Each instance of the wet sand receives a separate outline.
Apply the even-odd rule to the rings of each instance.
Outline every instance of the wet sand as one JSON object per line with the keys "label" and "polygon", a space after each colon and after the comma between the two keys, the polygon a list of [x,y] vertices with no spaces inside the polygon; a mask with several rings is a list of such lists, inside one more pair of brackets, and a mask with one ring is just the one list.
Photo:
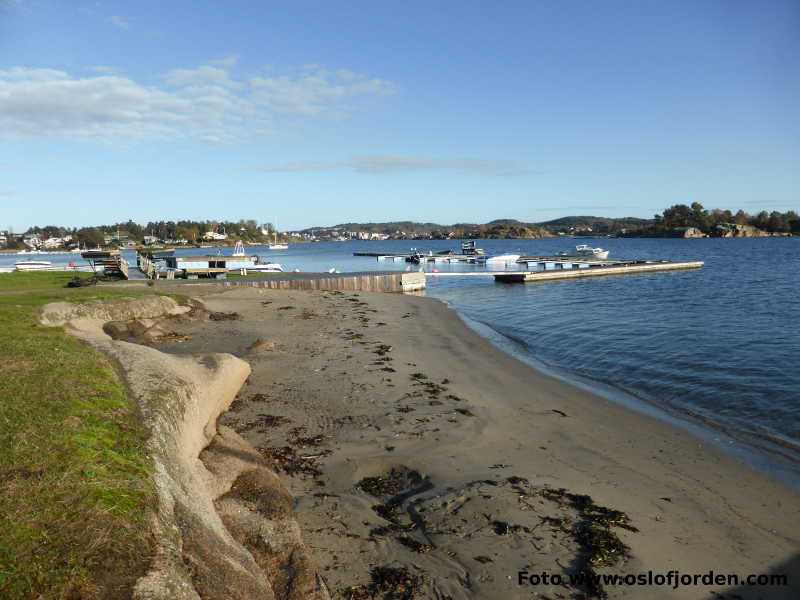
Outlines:
{"label": "wet sand", "polygon": [[[580,598],[602,593],[591,585],[569,584],[568,574],[586,570],[596,574],[723,574],[788,574],[790,586],[672,585],[604,585],[610,598],[800,598],[800,493],[725,456],[689,434],[540,373],[497,349],[463,324],[454,312],[436,300],[406,295],[354,293],[313,293],[239,289],[202,297],[209,310],[238,314],[238,318],[175,326],[190,339],[157,346],[166,352],[230,352],[250,362],[253,372],[230,411],[220,418],[271,459],[295,497],[304,538],[333,595],[340,598],[411,597],[401,587],[417,585],[415,598],[455,599]],[[561,584],[518,585],[519,572],[563,576]],[[390,597],[385,578],[404,576]]]}

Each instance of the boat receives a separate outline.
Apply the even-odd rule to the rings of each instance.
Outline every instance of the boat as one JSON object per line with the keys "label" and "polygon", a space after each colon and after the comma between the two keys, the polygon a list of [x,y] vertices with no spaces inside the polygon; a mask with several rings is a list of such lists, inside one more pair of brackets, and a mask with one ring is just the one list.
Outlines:
{"label": "boat", "polygon": [[461,243],[461,250],[462,254],[467,255],[484,255],[486,254],[484,250],[480,248],[476,248],[476,242],[473,240],[469,240]]}
{"label": "boat", "polygon": [[53,268],[52,262],[48,261],[43,261],[30,260],[26,261],[17,261],[15,264],[15,271],[21,271],[44,270]]}
{"label": "boat", "polygon": [[609,255],[609,251],[605,250],[601,248],[594,248],[586,244],[582,244],[575,247],[576,255],[581,256],[589,256],[600,259],[606,259]]}
{"label": "boat", "polygon": [[284,272],[284,268],[281,264],[277,263],[260,263],[260,262],[252,266],[245,267],[246,272],[251,273],[280,273]]}
{"label": "boat", "polygon": [[237,257],[245,257],[246,253],[243,244],[241,240],[236,242],[232,256]]}
{"label": "boat", "polygon": [[267,245],[267,249],[272,250],[288,250],[288,244],[279,244],[277,241],[277,218],[276,220],[276,224],[273,231],[274,237],[274,242]]}
{"label": "boat", "polygon": [[485,262],[490,263],[515,263],[519,260],[521,255],[517,254],[501,254],[487,257]]}

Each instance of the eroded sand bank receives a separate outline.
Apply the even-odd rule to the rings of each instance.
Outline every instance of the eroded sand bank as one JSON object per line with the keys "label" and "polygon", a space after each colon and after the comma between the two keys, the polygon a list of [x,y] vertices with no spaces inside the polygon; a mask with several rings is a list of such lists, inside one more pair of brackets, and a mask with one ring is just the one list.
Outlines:
{"label": "eroded sand bank", "polygon": [[[238,316],[176,329],[189,340],[158,345],[161,350],[174,353],[229,352],[248,361],[253,371],[230,411],[220,418],[273,461],[296,499],[298,515],[311,555],[335,597],[366,598],[381,587],[370,576],[398,573],[375,568],[404,568],[419,585],[418,598],[576,598],[594,590],[582,585],[518,585],[519,571],[565,575],[592,566],[589,558],[596,558],[595,573],[640,574],[744,574],[779,573],[788,574],[790,586],[604,586],[609,597],[655,598],[800,598],[800,497],[795,491],[722,455],[690,435],[540,373],[501,352],[462,324],[453,311],[433,299],[389,294],[309,293],[246,289],[204,296],[208,309]],[[629,558],[613,561],[615,539],[629,548]],[[613,538],[597,538],[607,528]]]}

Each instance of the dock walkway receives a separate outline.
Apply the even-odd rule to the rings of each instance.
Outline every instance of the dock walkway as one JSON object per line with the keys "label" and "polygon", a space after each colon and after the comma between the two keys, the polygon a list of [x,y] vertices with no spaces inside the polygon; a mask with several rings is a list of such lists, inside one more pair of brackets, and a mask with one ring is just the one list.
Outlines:
{"label": "dock walkway", "polygon": [[617,275],[701,268],[705,263],[701,261],[675,262],[670,261],[633,261],[607,265],[593,265],[583,268],[564,268],[538,271],[523,271],[494,273],[495,281],[506,283],[516,283],[588,277],[596,276]]}

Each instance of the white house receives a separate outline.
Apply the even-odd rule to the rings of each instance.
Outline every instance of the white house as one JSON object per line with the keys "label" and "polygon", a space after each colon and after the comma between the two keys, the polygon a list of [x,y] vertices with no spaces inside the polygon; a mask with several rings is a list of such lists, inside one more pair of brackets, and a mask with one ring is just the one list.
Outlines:
{"label": "white house", "polygon": [[227,234],[222,234],[212,231],[207,231],[203,236],[204,239],[209,240],[227,240]]}

